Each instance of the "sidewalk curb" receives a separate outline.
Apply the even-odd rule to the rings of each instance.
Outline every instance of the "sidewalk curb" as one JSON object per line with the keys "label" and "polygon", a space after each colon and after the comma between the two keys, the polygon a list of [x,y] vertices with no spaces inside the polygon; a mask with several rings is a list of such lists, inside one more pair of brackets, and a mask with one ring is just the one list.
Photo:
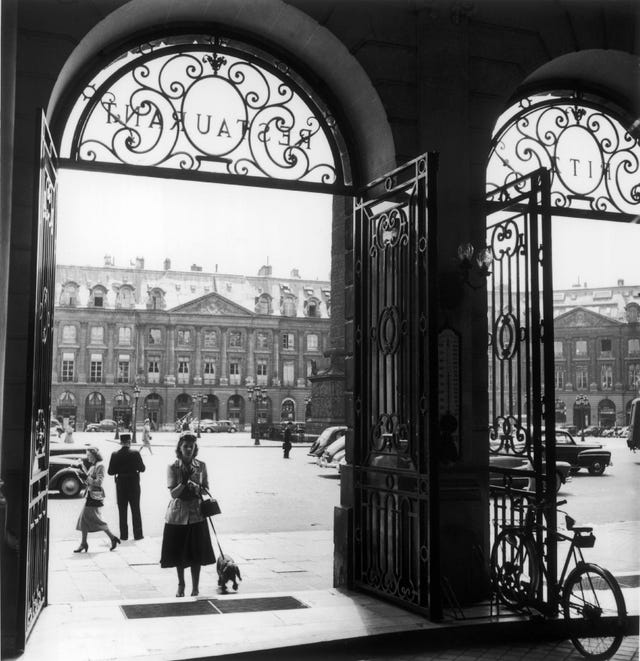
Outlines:
{"label": "sidewalk curb", "polygon": [[[341,653],[355,654],[359,656],[376,653],[396,653],[401,649],[403,655],[450,648],[454,644],[458,648],[481,644],[491,645],[499,641],[501,645],[507,643],[530,643],[535,644],[567,641],[565,625],[563,619],[549,620],[540,619],[505,622],[464,624],[462,620],[436,628],[422,630],[402,631],[336,640],[315,642],[306,644],[205,657],[195,657],[181,661],[266,661],[298,661],[303,658],[307,661],[325,661],[333,655]],[[639,615],[628,615],[625,637],[639,634]]]}

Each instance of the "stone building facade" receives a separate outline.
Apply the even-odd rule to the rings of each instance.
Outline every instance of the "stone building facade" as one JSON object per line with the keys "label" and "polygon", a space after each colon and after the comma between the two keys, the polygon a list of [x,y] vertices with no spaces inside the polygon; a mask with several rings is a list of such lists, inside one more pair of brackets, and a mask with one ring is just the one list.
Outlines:
{"label": "stone building facade", "polygon": [[[311,417],[311,383],[308,378],[329,366],[324,354],[329,344],[331,302],[329,282],[301,279],[295,270],[290,278],[274,278],[271,266],[264,266],[256,277],[204,272],[195,267],[189,272],[172,271],[168,259],[163,271],[145,270],[142,258],[131,268],[117,268],[107,259],[103,267],[57,265],[53,343],[52,414],[60,419],[73,417],[79,430],[87,423],[110,418],[129,424],[135,411],[134,384],[139,387],[138,420],[148,417],[155,428],[173,428],[175,420],[188,414],[205,419],[232,419],[242,428],[256,422],[268,424],[285,420],[304,420]],[[267,399],[249,398],[248,388],[257,386],[263,389]]]}
{"label": "stone building facade", "polygon": [[587,426],[610,427],[628,425],[632,399],[637,398],[640,388],[640,286],[626,286],[620,280],[616,286],[595,288],[579,287],[554,291],[554,351],[556,407],[556,422],[561,425],[573,425],[579,430]]}

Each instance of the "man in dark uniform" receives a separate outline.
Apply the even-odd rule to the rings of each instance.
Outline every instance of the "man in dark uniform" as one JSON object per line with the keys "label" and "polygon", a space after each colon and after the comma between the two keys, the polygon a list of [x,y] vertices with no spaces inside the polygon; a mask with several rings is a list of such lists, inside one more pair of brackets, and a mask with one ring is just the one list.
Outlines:
{"label": "man in dark uniform", "polygon": [[129,505],[131,509],[134,539],[138,540],[143,538],[142,523],[140,509],[140,482],[139,473],[145,472],[145,466],[139,452],[131,449],[131,434],[123,432],[120,436],[121,448],[111,455],[107,474],[115,476],[117,502],[119,514],[120,536],[121,541],[128,539],[127,509]]}
{"label": "man in dark uniform", "polygon": [[283,457],[286,459],[290,458],[289,454],[292,447],[293,431],[293,424],[290,422],[288,422],[285,428],[284,432],[283,453]]}

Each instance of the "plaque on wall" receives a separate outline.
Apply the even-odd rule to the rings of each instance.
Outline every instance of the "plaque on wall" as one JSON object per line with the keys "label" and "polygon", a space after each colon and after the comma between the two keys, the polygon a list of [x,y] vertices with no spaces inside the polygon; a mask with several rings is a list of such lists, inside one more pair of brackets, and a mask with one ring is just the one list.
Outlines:
{"label": "plaque on wall", "polygon": [[460,458],[460,377],[460,336],[456,331],[450,328],[443,328],[438,335],[438,375],[439,387],[438,408],[440,432],[440,462],[447,464],[452,464]]}

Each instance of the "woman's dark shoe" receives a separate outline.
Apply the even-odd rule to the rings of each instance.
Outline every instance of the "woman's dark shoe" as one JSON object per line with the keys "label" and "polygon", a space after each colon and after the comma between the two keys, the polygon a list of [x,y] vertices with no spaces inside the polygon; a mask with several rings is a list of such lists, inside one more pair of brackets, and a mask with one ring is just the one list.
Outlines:
{"label": "woman's dark shoe", "polygon": [[87,552],[88,550],[88,544],[86,543],[81,543],[81,544],[78,548],[73,551],[75,553]]}
{"label": "woman's dark shoe", "polygon": [[184,593],[185,587],[185,586],[186,585],[178,583],[178,589],[176,595],[176,597],[184,597],[185,591]]}
{"label": "woman's dark shoe", "polygon": [[110,551],[113,551],[116,547],[117,545],[121,543],[121,540],[118,538],[114,536],[111,541],[112,541]]}
{"label": "woman's dark shoe", "polygon": [[197,596],[199,595],[199,591],[198,588],[193,588],[191,594],[192,598],[193,596]]}

